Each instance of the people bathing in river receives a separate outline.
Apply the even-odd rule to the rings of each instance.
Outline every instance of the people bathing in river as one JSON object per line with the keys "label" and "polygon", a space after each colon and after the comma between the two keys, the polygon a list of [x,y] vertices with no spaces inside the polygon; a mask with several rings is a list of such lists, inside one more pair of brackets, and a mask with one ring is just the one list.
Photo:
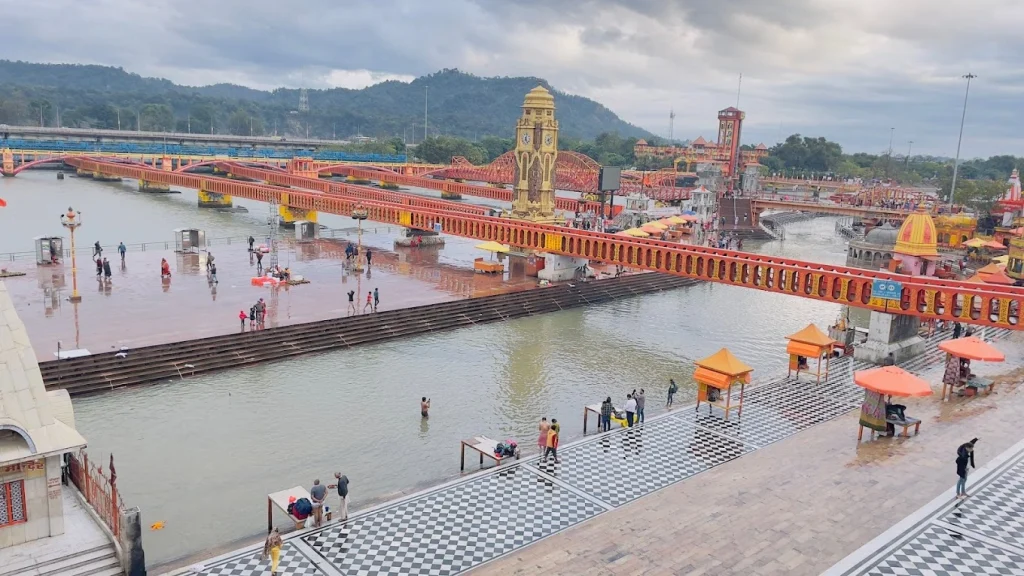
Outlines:
{"label": "people bathing in river", "polygon": [[162,258],[160,268],[161,266],[161,278],[171,278],[171,273],[170,269],[169,264],[165,258]]}
{"label": "people bathing in river", "polygon": [[123,242],[119,243],[119,244],[117,249],[120,256],[120,258],[122,265],[125,263],[126,246]]}
{"label": "people bathing in river", "polygon": [[550,424],[546,417],[542,417],[538,426],[539,436],[538,434],[537,444],[539,452],[543,454],[547,445],[547,438],[550,428]]}
{"label": "people bathing in river", "polygon": [[425,396],[421,398],[421,418],[429,418],[429,411],[431,403],[430,399]]}

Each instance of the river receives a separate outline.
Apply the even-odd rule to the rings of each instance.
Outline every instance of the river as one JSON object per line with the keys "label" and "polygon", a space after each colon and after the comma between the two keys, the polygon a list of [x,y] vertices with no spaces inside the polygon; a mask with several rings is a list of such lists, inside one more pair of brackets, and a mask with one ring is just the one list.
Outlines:
{"label": "river", "polygon": [[[822,328],[839,314],[838,305],[723,285],[702,284],[679,290],[534,317],[412,338],[74,400],[77,426],[89,441],[91,458],[103,462],[113,452],[124,503],[141,508],[145,525],[163,521],[164,529],[144,532],[147,565],[163,564],[258,536],[266,525],[266,494],[297,485],[309,486],[316,477],[327,483],[338,470],[350,476],[352,508],[356,509],[458,476],[459,440],[482,434],[501,439],[516,438],[528,453],[535,449],[536,423],[542,415],[562,421],[564,442],[581,436],[583,407],[611,395],[620,403],[632,388],[647,388],[649,415],[661,412],[669,377],[683,386],[682,398],[691,398],[693,361],[726,346],[755,369],[755,381],[779,375],[786,369],[785,336],[815,321]],[[197,209],[194,194],[151,196],[130,192],[134,182],[111,184],[71,179],[57,183],[52,172],[23,173],[0,189],[12,208],[30,204],[0,230],[0,251],[31,250],[31,237],[57,230],[57,216],[70,203],[83,210],[93,238],[107,244],[154,239],[152,229],[197,226],[222,236],[243,236],[267,215],[265,205],[235,199],[251,209],[248,214],[224,214]],[[834,264],[845,261],[845,241],[835,235],[832,217],[790,224],[785,240],[746,247],[768,254]],[[444,249],[448,261],[467,265],[473,252],[459,240]],[[430,421],[419,418],[419,397],[432,398]],[[348,219],[324,215],[322,222],[331,226],[352,225]]]}

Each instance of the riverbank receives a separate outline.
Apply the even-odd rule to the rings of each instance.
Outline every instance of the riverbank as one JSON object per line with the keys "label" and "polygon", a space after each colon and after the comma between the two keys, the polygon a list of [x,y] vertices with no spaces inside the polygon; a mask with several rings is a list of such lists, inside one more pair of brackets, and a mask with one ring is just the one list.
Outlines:
{"label": "riverbank", "polygon": [[[820,479],[831,483],[844,469],[835,456],[823,459],[824,466],[799,456],[812,438],[816,455],[819,448],[838,454],[841,461],[860,450],[874,452],[900,445],[901,453],[914,454],[916,445],[929,443],[929,434],[945,439],[948,429],[964,419],[932,415],[927,401],[942,406],[933,398],[910,404],[909,410],[926,420],[920,436],[856,444],[856,413],[864,391],[852,383],[853,372],[869,366],[846,357],[834,362],[828,379],[820,385],[784,377],[747,390],[743,418],[731,424],[692,410],[692,397],[676,398],[680,408],[649,420],[641,426],[592,436],[560,448],[561,464],[529,458],[353,514],[349,520],[288,536],[283,554],[287,569],[309,574],[331,574],[318,567],[324,563],[341,572],[365,569],[380,574],[400,574],[429,570],[437,574],[455,574],[485,565],[481,573],[583,573],[601,569],[615,574],[654,570],[669,573],[748,573],[754,564],[775,566],[770,573],[811,574],[810,567],[774,557],[797,536],[778,531],[777,524],[798,518],[792,511],[780,515],[767,513],[774,507],[802,509],[805,498],[834,498],[846,488],[844,483],[825,490],[806,490]],[[203,562],[200,574],[243,576],[261,574],[267,567],[258,563],[258,545]],[[935,347],[940,335],[930,340],[928,351],[902,366],[934,381],[943,356]],[[1014,387],[989,397],[953,401],[971,412],[999,403],[1015,408],[1023,401]],[[856,476],[884,474],[886,488],[902,481],[903,491],[915,488],[905,475],[878,472],[876,459],[867,459]],[[754,505],[761,499],[756,487],[802,492],[805,497]],[[769,456],[786,469],[788,481],[769,481],[777,466],[763,468]],[[760,555],[754,560],[734,547],[736,540],[757,543],[749,550]],[[858,485],[867,488],[869,501],[880,502],[870,482],[860,479]],[[725,525],[739,531],[726,539],[719,533]],[[1008,337],[1006,331],[984,330],[987,337]],[[711,547],[684,546],[691,541],[714,543]],[[688,481],[699,474],[709,474],[705,482]],[[680,531],[703,536],[684,539]],[[794,480],[793,466],[805,471]],[[752,540],[754,530],[770,531]],[[177,564],[195,565],[194,557]],[[832,522],[843,520],[832,510]],[[779,461],[779,451],[792,455]],[[531,545],[524,557],[518,552]]]}

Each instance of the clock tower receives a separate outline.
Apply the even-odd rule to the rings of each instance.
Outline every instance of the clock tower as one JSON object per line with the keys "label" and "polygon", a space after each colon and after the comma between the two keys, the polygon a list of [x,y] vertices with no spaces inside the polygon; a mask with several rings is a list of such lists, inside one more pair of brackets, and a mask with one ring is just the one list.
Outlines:
{"label": "clock tower", "polygon": [[514,187],[512,214],[514,218],[539,222],[555,222],[555,166],[558,154],[558,123],[554,117],[554,97],[542,86],[537,86],[526,95],[523,106],[523,114],[517,123],[516,134]]}
{"label": "clock tower", "polygon": [[734,107],[730,107],[718,112],[719,126],[718,146],[720,152],[726,154],[726,164],[724,172],[726,177],[733,181],[738,178],[740,169],[741,147],[741,133],[742,123],[746,114]]}

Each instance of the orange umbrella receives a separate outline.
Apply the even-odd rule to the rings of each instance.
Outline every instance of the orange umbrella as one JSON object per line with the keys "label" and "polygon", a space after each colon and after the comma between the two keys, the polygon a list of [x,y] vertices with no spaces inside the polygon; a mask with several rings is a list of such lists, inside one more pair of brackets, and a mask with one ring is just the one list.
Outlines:
{"label": "orange umbrella", "polygon": [[932,394],[930,383],[896,366],[885,366],[885,367],[855,372],[854,377],[855,383],[860,386],[883,395],[900,396],[928,396]]}
{"label": "orange umbrella", "polygon": [[985,243],[983,247],[994,250],[1004,250],[1008,248],[1001,243],[993,240]]}
{"label": "orange umbrella", "polygon": [[1016,281],[1007,276],[1003,271],[1000,271],[989,275],[983,278],[984,283],[992,284],[1009,285],[1014,285]]}
{"label": "orange umbrella", "polygon": [[653,234],[660,235],[664,230],[656,226],[652,226],[651,224],[646,224],[639,229],[649,234]]}
{"label": "orange umbrella", "polygon": [[1001,362],[1005,360],[1004,354],[994,347],[978,338],[978,337],[971,336],[952,340],[945,341],[939,344],[939,349],[960,358],[972,360]]}

